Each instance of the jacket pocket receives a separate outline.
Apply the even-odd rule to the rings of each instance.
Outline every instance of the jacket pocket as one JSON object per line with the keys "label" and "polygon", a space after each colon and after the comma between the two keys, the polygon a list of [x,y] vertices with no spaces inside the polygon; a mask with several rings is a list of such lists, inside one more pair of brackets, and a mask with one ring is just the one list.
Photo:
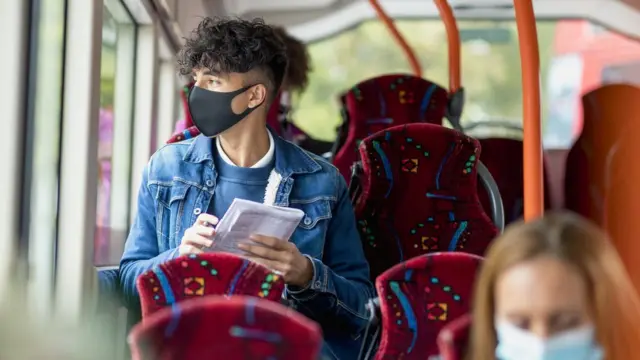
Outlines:
{"label": "jacket pocket", "polygon": [[175,182],[168,184],[158,184],[156,199],[157,201],[156,222],[158,246],[160,252],[177,247],[179,240],[177,236],[181,229],[183,218],[184,210],[188,192],[191,186],[180,182]]}
{"label": "jacket pocket", "polygon": [[298,199],[290,200],[290,207],[302,210],[305,214],[298,226],[291,239],[302,253],[321,260],[323,255],[326,234],[332,216],[331,211],[331,200],[323,197],[317,197],[308,200],[302,199]]}

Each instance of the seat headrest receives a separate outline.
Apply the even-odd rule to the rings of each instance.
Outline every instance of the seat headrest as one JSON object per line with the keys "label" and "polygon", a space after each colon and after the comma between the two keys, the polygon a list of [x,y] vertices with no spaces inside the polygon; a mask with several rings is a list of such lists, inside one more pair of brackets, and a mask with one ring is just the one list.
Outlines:
{"label": "seat headrest", "polygon": [[472,297],[476,275],[483,259],[478,256],[460,252],[445,252],[420,256],[399,264],[386,271],[377,278],[376,286],[381,302],[382,326],[383,330],[379,350],[385,354],[385,358],[408,358],[413,355],[412,359],[423,358],[438,354],[437,343],[438,333],[446,324],[470,311],[472,304]]}
{"label": "seat headrest", "polygon": [[382,129],[390,125],[389,119],[397,119],[392,123],[399,124],[410,122],[424,122],[436,124],[441,124],[446,110],[448,99],[447,91],[438,85],[422,78],[411,75],[397,74],[390,74],[368,79],[356,85],[341,98],[351,122],[368,123],[372,128],[371,133],[375,132],[375,124],[379,125]]}
{"label": "seat headrest", "polygon": [[295,311],[279,304],[250,297],[239,296],[228,299],[213,296],[181,303],[172,308],[163,309],[144,322],[138,324],[132,329],[129,339],[131,346],[133,360],[195,360],[226,359],[230,360],[253,359],[308,360],[318,359],[322,341],[320,330],[318,325]]}
{"label": "seat headrest", "polygon": [[203,253],[205,254],[183,256],[164,263],[142,274],[137,281],[137,286],[140,296],[143,318],[164,307],[172,305],[186,299],[208,295],[249,295],[276,301],[280,300],[284,287],[283,279],[263,266],[231,254],[223,253]]}
{"label": "seat headrest", "polygon": [[[377,133],[363,140],[359,148],[365,175],[361,184],[363,197],[370,202],[385,200],[394,188],[398,189],[402,188],[411,190],[403,193],[410,196],[418,194],[435,200],[442,199],[458,202],[478,203],[476,165],[481,151],[479,141],[454,130],[431,124],[409,124],[394,127]],[[356,205],[356,212],[364,210]],[[412,199],[396,199],[401,201]]]}

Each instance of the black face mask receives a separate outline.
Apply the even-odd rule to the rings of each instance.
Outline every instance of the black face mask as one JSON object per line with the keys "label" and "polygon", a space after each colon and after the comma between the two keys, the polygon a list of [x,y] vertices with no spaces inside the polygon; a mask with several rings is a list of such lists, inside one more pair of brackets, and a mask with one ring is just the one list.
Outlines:
{"label": "black face mask", "polygon": [[216,92],[204,89],[195,86],[190,90],[188,101],[189,110],[195,126],[197,127],[204,136],[211,137],[216,136],[230,128],[241,121],[260,105],[252,108],[248,107],[246,110],[239,114],[234,113],[231,106],[233,99],[238,95],[246,91],[250,88],[256,85],[252,85],[230,92]]}

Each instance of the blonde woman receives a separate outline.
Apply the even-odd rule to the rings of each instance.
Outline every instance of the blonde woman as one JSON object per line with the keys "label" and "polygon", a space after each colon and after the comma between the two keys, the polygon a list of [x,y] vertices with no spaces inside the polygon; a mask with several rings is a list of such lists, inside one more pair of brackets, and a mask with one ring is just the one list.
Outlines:
{"label": "blonde woman", "polygon": [[511,225],[494,243],[488,252],[477,284],[470,346],[467,358],[471,360],[536,360],[540,359],[585,360],[627,360],[640,359],[640,305],[634,289],[616,251],[603,232],[590,223],[573,214],[550,214],[536,221]]}

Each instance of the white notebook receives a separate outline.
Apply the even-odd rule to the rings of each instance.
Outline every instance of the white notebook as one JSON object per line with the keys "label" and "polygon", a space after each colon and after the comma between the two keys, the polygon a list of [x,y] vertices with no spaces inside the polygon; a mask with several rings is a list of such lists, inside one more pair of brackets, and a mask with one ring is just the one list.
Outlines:
{"label": "white notebook", "polygon": [[251,235],[262,235],[287,240],[291,237],[293,233],[305,214],[302,210],[291,208],[272,206],[247,200],[235,199],[221,220],[216,228],[216,234],[214,237],[213,245],[204,251],[213,252],[226,252],[241,255],[245,253],[236,246],[240,243],[253,243],[250,239]]}

